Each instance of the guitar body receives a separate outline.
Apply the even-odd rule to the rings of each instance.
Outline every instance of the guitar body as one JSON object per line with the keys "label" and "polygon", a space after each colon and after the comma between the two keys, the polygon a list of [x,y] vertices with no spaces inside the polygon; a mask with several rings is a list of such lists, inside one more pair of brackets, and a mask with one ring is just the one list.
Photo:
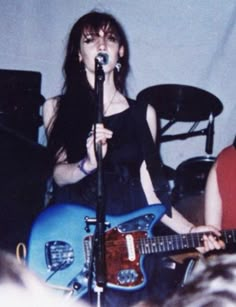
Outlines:
{"label": "guitar body", "polygon": [[[40,278],[49,283],[57,286],[68,287],[76,287],[77,291],[77,296],[80,297],[87,292],[90,261],[91,260],[95,223],[87,223],[86,218],[92,219],[96,217],[95,211],[84,206],[69,204],[53,205],[42,212],[35,221],[32,228],[28,244],[28,252],[27,261],[28,267],[36,273]],[[128,214],[115,216],[106,215],[106,222],[110,226],[106,228],[105,239],[105,246],[106,268],[107,286],[115,289],[130,290],[135,290],[143,287],[146,283],[146,278],[143,266],[143,257],[136,242],[141,238],[151,237],[154,224],[162,217],[165,212],[165,207],[160,204],[156,205],[151,205],[144,208]]]}

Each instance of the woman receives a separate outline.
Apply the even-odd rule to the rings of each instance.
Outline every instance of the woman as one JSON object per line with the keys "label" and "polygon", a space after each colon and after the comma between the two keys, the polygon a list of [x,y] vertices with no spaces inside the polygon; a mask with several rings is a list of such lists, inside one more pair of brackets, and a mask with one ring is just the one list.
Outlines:
{"label": "woman", "polygon": [[[125,35],[120,25],[111,15],[97,12],[91,12],[79,19],[72,28],[69,38],[64,66],[65,82],[62,95],[46,101],[43,112],[44,123],[47,131],[48,139],[48,147],[54,157],[55,163],[53,177],[55,182],[54,197],[54,202],[70,202],[84,204],[96,208],[96,176],[97,162],[94,147],[94,141],[101,144],[103,164],[104,200],[107,214],[121,214],[160,202],[154,191],[151,178],[147,169],[142,149],[142,144],[134,118],[137,111],[144,117],[140,125],[147,125],[154,141],[157,134],[155,110],[149,105],[145,104],[138,106],[130,99],[125,96],[125,81],[128,71],[128,47]],[[96,103],[94,91],[95,83],[95,59],[100,52],[107,55],[108,63],[103,66],[105,77],[103,88],[103,123],[93,125],[96,121]],[[219,236],[218,230],[213,227],[196,227],[172,208],[172,217],[165,215],[160,220],[165,224],[178,233],[184,233],[202,231],[212,231]],[[115,306],[123,303],[128,305],[149,295],[155,294],[156,289],[149,290],[148,286],[143,290],[116,295],[117,291],[108,290],[107,301],[112,297],[110,305]],[[221,247],[212,236],[204,236],[205,250]],[[150,271],[155,272],[151,267]]]}
{"label": "woman", "polygon": [[216,161],[210,171],[208,177],[206,186],[205,201],[205,219],[207,223],[216,227],[220,229],[236,229],[235,212],[236,184],[236,136],[233,145],[228,146],[222,150],[218,156]]}

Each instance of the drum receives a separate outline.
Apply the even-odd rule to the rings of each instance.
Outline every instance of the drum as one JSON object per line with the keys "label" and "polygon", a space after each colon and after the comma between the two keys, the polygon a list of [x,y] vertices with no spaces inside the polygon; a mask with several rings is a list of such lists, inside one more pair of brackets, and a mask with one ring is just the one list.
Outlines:
{"label": "drum", "polygon": [[205,189],[206,182],[208,174],[216,158],[210,157],[202,157],[197,157],[189,159],[183,162],[177,167],[174,185],[173,194],[173,199],[180,199],[185,196],[197,195],[203,193]]}
{"label": "drum", "polygon": [[203,225],[204,223],[204,210],[205,206],[204,203],[205,197],[204,192],[200,194],[191,196],[185,196],[178,200],[174,203],[174,206],[178,212],[182,214],[187,220],[191,222],[195,225]]}

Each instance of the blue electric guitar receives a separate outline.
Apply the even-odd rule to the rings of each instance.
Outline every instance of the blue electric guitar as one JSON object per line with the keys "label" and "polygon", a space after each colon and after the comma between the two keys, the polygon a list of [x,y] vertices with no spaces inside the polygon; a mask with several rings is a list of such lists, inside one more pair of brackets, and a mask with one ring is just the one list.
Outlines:
{"label": "blue electric guitar", "polygon": [[[28,257],[27,261],[29,268],[38,274],[42,279],[51,284],[66,287],[70,287],[76,289],[76,295],[80,297],[87,292],[93,243],[93,232],[95,227],[93,222],[95,215],[95,211],[86,207],[69,204],[57,205],[50,207],[41,213],[33,225],[28,246]],[[107,215],[106,218],[107,229],[105,233],[105,247],[107,287],[124,290],[135,290],[143,287],[146,283],[146,277],[143,265],[143,259],[146,254],[160,253],[186,250],[201,246],[203,241],[201,233],[162,236],[152,237],[152,228],[163,215],[165,212],[165,207],[161,204],[149,206],[126,215],[112,216]],[[232,233],[227,233],[227,239],[232,238]]]}

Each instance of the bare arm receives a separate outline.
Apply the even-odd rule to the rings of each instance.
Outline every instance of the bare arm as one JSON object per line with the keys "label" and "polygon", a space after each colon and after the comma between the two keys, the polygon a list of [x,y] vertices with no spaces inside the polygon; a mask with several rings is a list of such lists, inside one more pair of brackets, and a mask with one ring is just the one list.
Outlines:
{"label": "bare arm", "polygon": [[207,181],[205,193],[205,223],[211,225],[212,225],[220,229],[221,229],[222,223],[221,225],[222,219],[222,203],[219,191],[217,180],[217,176],[216,172],[217,162],[216,162],[211,169],[208,176]]}

